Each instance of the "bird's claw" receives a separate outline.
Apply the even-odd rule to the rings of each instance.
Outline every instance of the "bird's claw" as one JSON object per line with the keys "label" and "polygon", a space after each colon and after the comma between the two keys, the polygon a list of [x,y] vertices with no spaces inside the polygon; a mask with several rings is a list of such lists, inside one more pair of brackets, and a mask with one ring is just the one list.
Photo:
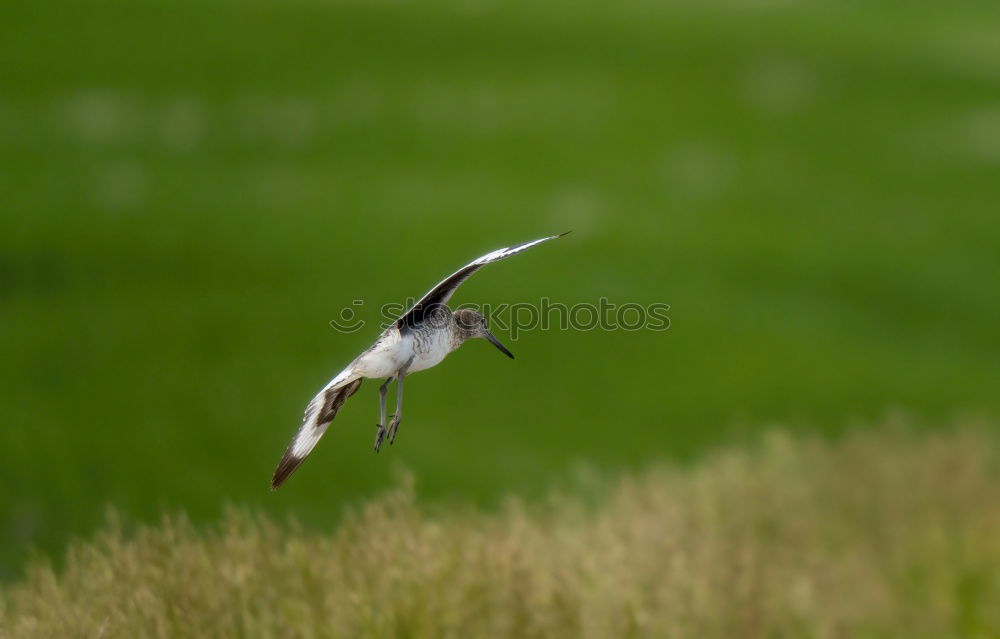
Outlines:
{"label": "bird's claw", "polygon": [[375,438],[374,446],[374,450],[376,453],[379,452],[383,441],[386,435],[386,428],[381,424],[376,424],[377,432]]}
{"label": "bird's claw", "polygon": [[401,416],[391,415],[388,427],[388,432],[387,434],[390,445],[394,444],[394,440],[398,429],[399,424],[401,420]]}

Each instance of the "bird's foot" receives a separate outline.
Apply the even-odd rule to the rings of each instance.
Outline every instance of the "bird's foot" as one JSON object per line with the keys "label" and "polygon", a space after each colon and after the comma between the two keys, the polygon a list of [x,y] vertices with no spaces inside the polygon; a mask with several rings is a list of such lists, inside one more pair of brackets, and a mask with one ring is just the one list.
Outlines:
{"label": "bird's foot", "polygon": [[374,450],[376,453],[380,451],[381,446],[386,434],[386,428],[381,424],[376,424],[377,430],[374,443]]}
{"label": "bird's foot", "polygon": [[395,415],[391,415],[388,427],[388,432],[387,434],[390,445],[394,443],[395,436],[396,436],[399,424],[401,420],[401,416]]}

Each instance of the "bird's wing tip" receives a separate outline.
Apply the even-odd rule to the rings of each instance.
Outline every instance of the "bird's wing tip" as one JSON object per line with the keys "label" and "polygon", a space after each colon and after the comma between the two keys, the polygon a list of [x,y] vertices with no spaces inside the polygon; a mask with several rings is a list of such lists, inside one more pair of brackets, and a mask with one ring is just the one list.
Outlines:
{"label": "bird's wing tip", "polygon": [[271,491],[275,491],[282,486],[306,458],[297,456],[289,452],[286,452],[275,471],[271,481]]}
{"label": "bird's wing tip", "polygon": [[568,230],[566,231],[561,233],[553,237],[557,238],[565,236],[572,232],[572,230]]}

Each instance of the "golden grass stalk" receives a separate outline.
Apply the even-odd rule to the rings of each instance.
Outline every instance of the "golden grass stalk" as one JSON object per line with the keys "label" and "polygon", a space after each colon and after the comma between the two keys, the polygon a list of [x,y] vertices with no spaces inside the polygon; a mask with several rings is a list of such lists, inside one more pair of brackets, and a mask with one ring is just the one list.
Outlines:
{"label": "golden grass stalk", "polygon": [[95,538],[73,543],[61,571],[36,561],[23,581],[7,588],[0,599],[0,637],[368,637],[453,638],[668,637],[1000,637],[1000,470],[995,437],[982,429],[953,429],[930,434],[883,429],[850,434],[833,443],[772,432],[757,445],[716,453],[691,469],[660,467],[605,483],[596,504],[579,494],[564,494],[533,505],[514,499],[498,513],[454,508],[431,511],[415,503],[409,484],[362,507],[331,532],[304,531],[242,510],[231,510],[220,524],[207,530],[192,527],[182,515],[126,535],[114,520]]}

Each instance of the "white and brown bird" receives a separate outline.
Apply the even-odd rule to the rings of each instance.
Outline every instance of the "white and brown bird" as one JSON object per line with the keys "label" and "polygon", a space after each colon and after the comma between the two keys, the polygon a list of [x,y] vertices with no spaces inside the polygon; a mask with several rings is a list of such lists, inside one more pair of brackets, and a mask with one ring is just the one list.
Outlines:
{"label": "white and brown bird", "polygon": [[[307,406],[301,426],[287,448],[274,473],[271,484],[272,490],[281,486],[307,457],[323,435],[345,401],[358,390],[364,378],[386,378],[379,390],[380,410],[374,446],[376,453],[386,438],[393,443],[402,415],[403,381],[407,374],[433,367],[468,339],[484,337],[510,358],[514,355],[489,331],[486,318],[480,312],[470,309],[449,310],[447,303],[459,285],[473,273],[484,265],[504,259],[549,240],[561,237],[564,233],[496,250],[478,258],[449,276],[434,287],[382,333],[371,347],[364,351],[326,385]],[[386,426],[386,400],[389,383],[397,379],[396,411]]]}

